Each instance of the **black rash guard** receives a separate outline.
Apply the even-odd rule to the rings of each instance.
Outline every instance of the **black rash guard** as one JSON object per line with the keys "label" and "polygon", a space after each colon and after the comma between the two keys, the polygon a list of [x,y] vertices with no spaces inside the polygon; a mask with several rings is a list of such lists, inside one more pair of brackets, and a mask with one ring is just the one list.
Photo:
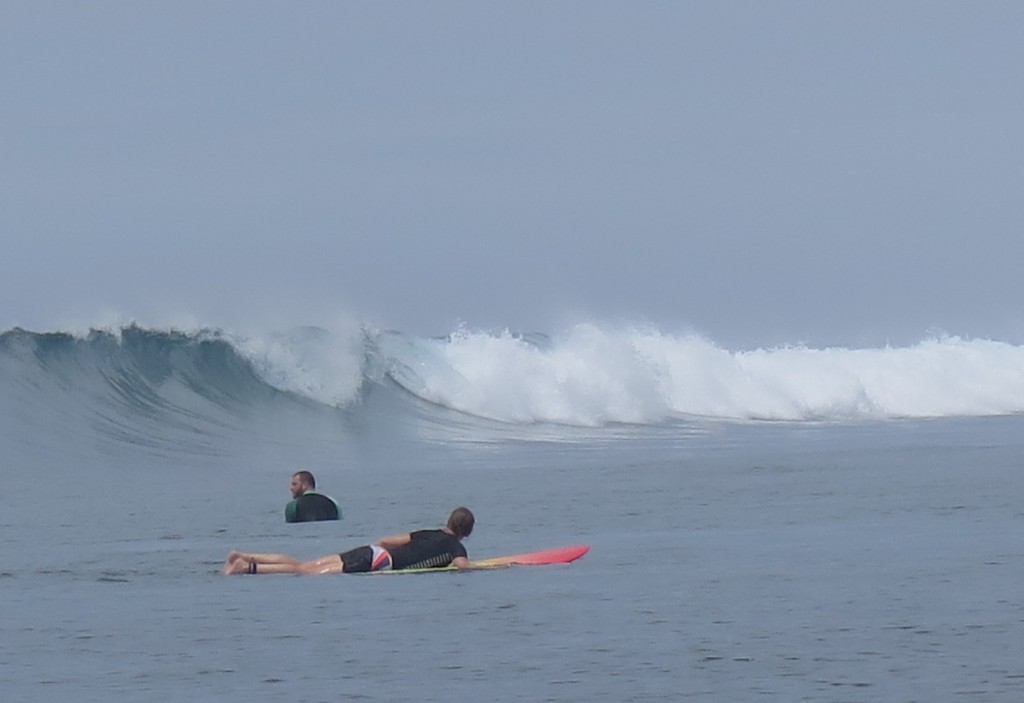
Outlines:
{"label": "black rash guard", "polygon": [[421,530],[410,533],[411,540],[403,546],[388,549],[392,562],[392,569],[397,570],[415,568],[431,568],[447,566],[457,557],[467,558],[467,551],[457,538],[442,529],[434,530]]}

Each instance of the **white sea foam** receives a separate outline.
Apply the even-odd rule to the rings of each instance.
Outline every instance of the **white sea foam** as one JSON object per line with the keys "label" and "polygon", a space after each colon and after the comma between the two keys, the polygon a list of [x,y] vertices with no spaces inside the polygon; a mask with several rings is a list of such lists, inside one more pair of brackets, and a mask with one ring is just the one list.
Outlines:
{"label": "white sea foam", "polygon": [[357,401],[363,381],[364,351],[362,330],[356,324],[341,324],[329,330],[319,327],[302,327],[283,332],[231,336],[231,340],[241,354],[247,357],[264,380],[279,389],[295,393],[332,406],[347,406]]}
{"label": "white sea foam", "polygon": [[[244,332],[204,327],[172,331],[187,341],[229,341],[267,384],[330,406],[345,407],[358,403],[366,386],[388,378],[422,400],[474,416],[513,423],[554,423],[592,427],[615,423],[654,424],[692,416],[747,420],[820,421],[998,415],[1024,412],[1024,347],[1004,342],[951,336],[929,338],[911,346],[856,349],[795,346],[732,351],[696,334],[671,334],[656,328],[586,323],[573,326],[555,336],[461,329],[445,338],[426,338],[400,332],[372,332],[353,319],[343,319],[327,327],[298,327],[282,332]],[[154,361],[145,355],[156,352],[160,364],[176,369],[171,347],[143,347],[136,362],[150,370]],[[120,342],[124,327],[107,330]],[[132,327],[158,336],[159,330]],[[78,329],[77,336],[87,340],[88,334]]]}
{"label": "white sea foam", "polygon": [[1001,342],[953,337],[930,339],[910,347],[865,349],[788,347],[730,352],[697,335],[676,336],[645,328],[613,328],[581,323],[543,347],[524,341],[519,335],[464,330],[443,339],[406,339],[381,345],[396,370],[391,376],[410,391],[430,401],[474,415],[514,422],[552,422],[594,426],[610,422],[651,423],[682,416],[777,420],[834,420],[1007,414],[1024,411],[1024,348]]}

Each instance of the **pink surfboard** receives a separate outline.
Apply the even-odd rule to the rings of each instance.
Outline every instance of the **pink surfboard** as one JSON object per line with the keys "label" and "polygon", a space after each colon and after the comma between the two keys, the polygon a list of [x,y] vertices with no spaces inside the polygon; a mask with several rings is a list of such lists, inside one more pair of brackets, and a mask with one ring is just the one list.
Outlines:
{"label": "pink surfboard", "polygon": [[472,562],[474,566],[487,567],[509,565],[541,565],[567,563],[573,562],[589,552],[589,546],[583,545],[575,545],[559,548],[500,557],[496,557]]}
{"label": "pink surfboard", "polygon": [[[481,560],[471,560],[473,569],[489,569],[505,567],[516,565],[541,565],[570,563],[580,558],[589,552],[590,547],[586,545],[575,545],[553,549],[491,558]],[[452,566],[434,568],[424,568],[367,572],[373,574],[404,574],[460,571]]]}

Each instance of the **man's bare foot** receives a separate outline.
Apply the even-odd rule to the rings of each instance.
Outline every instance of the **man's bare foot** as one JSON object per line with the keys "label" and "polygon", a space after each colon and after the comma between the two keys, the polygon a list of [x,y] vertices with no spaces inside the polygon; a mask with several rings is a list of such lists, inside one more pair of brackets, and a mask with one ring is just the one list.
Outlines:
{"label": "man's bare foot", "polygon": [[[236,573],[242,573],[248,570],[248,566],[247,555],[241,552],[235,551],[231,551],[228,555],[222,570],[223,574],[228,575]],[[240,567],[239,571],[236,567]]]}
{"label": "man's bare foot", "polygon": [[250,573],[250,563],[243,558],[239,558],[228,564],[226,564],[223,571],[224,575],[243,574]]}

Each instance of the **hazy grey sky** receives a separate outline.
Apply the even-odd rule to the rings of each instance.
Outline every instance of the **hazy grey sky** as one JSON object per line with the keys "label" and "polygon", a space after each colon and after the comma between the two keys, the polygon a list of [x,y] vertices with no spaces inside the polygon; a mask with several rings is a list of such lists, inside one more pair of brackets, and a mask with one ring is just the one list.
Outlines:
{"label": "hazy grey sky", "polygon": [[185,312],[214,325],[277,312],[307,324],[343,310],[404,331],[443,335],[457,325],[551,331],[583,319],[648,321],[668,331],[698,330],[731,347],[785,343],[869,345],[918,341],[931,330],[1024,342],[1024,3],[1014,2],[315,2],[5,2],[0,10],[0,329],[90,322],[113,310],[149,325]]}

